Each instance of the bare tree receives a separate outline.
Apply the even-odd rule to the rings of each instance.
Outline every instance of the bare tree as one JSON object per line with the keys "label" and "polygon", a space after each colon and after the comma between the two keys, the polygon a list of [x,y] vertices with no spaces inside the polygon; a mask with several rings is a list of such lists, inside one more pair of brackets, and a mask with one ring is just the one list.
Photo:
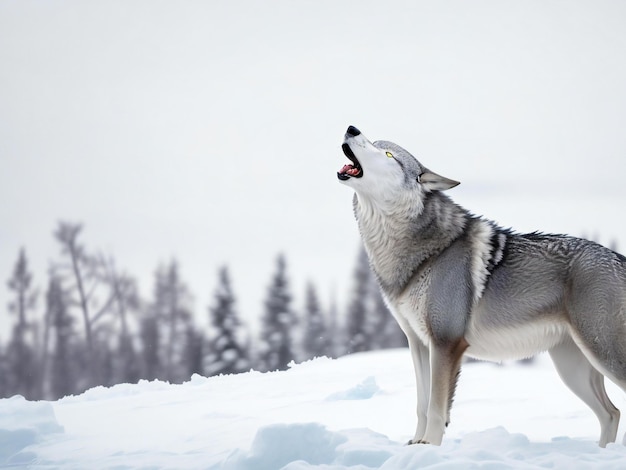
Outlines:
{"label": "bare tree", "polygon": [[115,289],[109,289],[105,296],[106,300],[100,304],[96,295],[98,288],[104,286],[101,259],[88,254],[83,245],[79,243],[78,238],[82,230],[82,225],[60,222],[54,234],[62,249],[62,253],[70,263],[55,266],[57,271],[69,271],[69,276],[73,281],[73,285],[68,291],[72,293],[73,303],[78,306],[82,316],[83,322],[87,358],[86,365],[87,382],[89,386],[97,385],[101,380],[102,367],[101,359],[98,355],[94,333],[95,325],[109,312],[116,297]]}
{"label": "bare tree", "polygon": [[109,285],[114,298],[114,309],[120,324],[117,343],[113,359],[113,373],[116,382],[132,383],[139,379],[140,373],[138,358],[130,328],[130,314],[139,310],[140,304],[139,296],[135,280],[126,274],[117,271],[113,258],[106,259],[102,258],[102,264],[105,270],[105,282]]}

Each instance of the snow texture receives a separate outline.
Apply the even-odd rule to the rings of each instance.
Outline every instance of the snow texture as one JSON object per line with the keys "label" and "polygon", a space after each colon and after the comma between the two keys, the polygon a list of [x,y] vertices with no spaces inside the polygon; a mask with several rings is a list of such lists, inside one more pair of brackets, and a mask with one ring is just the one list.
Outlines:
{"label": "snow texture", "polygon": [[[532,366],[513,364],[502,367],[484,363],[470,363],[464,367],[449,427],[442,446],[406,445],[414,429],[415,390],[409,355],[406,349],[353,355],[336,360],[321,358],[291,367],[286,371],[266,373],[250,372],[244,374],[207,378],[196,375],[180,386],[158,381],[93,388],[82,394],[51,402],[29,402],[18,396],[0,400],[0,468],[57,469],[148,469],[283,470],[450,469],[525,469],[529,468],[626,469],[626,447],[615,443],[602,450],[596,444],[600,428],[592,412],[562,385],[545,356]],[[608,384],[609,393],[618,407],[625,408],[626,396],[614,386]]]}

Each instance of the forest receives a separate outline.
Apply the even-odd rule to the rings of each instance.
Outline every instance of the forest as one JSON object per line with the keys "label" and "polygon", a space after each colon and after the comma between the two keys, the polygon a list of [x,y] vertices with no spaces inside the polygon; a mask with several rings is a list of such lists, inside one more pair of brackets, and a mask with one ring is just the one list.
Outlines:
{"label": "forest", "polygon": [[[193,311],[190,293],[176,259],[159,267],[155,270],[151,298],[141,298],[135,277],[119,269],[113,257],[87,248],[81,237],[83,224],[59,222],[53,233],[60,253],[49,266],[45,286],[36,285],[25,247],[17,253],[14,266],[7,274],[6,286],[11,294],[4,314],[10,316],[11,329],[4,344],[0,344],[0,398],[19,394],[30,400],[52,400],[82,392],[91,387],[158,379],[172,383],[182,383],[195,374],[206,376],[239,373],[251,370],[266,371],[286,369],[291,361],[301,362],[319,356],[335,357],[362,351],[406,346],[406,339],[385,306],[363,249],[358,253],[351,281],[352,293],[346,306],[322,308],[314,282],[307,285],[302,311],[295,310],[286,254],[277,254],[272,277],[266,281],[267,287],[258,334],[253,333],[238,309],[236,292],[227,266],[216,267],[219,276],[210,301],[201,312]],[[204,314],[209,322],[197,321]]]}

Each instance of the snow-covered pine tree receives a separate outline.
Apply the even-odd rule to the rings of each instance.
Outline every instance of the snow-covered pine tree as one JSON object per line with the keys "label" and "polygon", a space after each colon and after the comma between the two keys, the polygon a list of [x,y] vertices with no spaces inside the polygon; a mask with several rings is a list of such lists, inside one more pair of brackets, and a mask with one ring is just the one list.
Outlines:
{"label": "snow-covered pine tree", "polygon": [[296,321],[294,313],[291,309],[291,298],[286,272],[286,259],[282,254],[277,257],[276,266],[276,271],[269,286],[265,303],[265,311],[262,319],[259,361],[257,368],[264,371],[269,371],[281,369],[286,369],[290,361],[294,360],[294,355],[292,347],[292,334]]}
{"label": "snow-covered pine tree", "polygon": [[306,288],[305,310],[304,314],[303,347],[303,360],[324,356],[332,357],[331,347],[332,343],[329,333],[327,323],[321,310],[316,289],[310,281]]}
{"label": "snow-covered pine tree", "polygon": [[228,268],[224,266],[218,270],[218,285],[215,291],[213,304],[209,309],[210,322],[214,332],[211,338],[209,352],[205,359],[205,368],[207,375],[234,374],[250,370],[251,366],[249,352],[249,338],[238,316],[235,306],[236,300],[233,293]]}

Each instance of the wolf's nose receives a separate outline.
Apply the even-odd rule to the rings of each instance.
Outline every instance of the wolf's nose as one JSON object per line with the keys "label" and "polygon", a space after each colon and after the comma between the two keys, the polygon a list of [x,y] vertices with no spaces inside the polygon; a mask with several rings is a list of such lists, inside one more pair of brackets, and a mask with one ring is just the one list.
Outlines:
{"label": "wolf's nose", "polygon": [[347,134],[353,136],[357,136],[361,134],[361,132],[355,127],[351,125],[350,125],[347,130]]}

